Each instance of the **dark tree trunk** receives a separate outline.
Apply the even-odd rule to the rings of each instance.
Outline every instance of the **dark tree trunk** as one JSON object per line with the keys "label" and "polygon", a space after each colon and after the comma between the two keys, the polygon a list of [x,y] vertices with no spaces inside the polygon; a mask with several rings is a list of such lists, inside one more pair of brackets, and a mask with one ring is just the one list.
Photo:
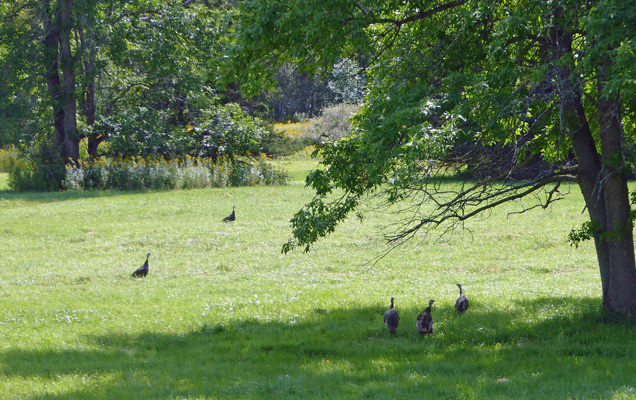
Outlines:
{"label": "dark tree trunk", "polygon": [[[87,126],[93,127],[96,119],[96,70],[96,56],[98,48],[92,35],[90,23],[86,19],[82,19],[82,26],[79,30],[80,43],[84,57],[84,61],[83,65],[84,69],[83,73],[86,78],[82,99],[82,113],[85,114]],[[91,135],[87,137],[88,143],[88,155],[94,159],[98,157],[97,150],[100,143],[104,140],[103,136],[93,131]],[[88,35],[84,34],[86,30]]]}
{"label": "dark tree trunk", "polygon": [[[586,204],[590,220],[596,229],[594,239],[599,266],[602,286],[603,300],[607,297],[609,286],[610,262],[607,242],[601,239],[601,232],[607,231],[605,197],[603,193],[603,187],[599,181],[601,170],[601,158],[598,152],[585,112],[582,101],[582,91],[573,81],[571,68],[563,65],[558,68],[559,91],[561,96],[561,113],[565,127],[571,139],[578,164],[577,180]],[[557,32],[551,43],[555,47],[556,57],[560,58],[572,54],[572,35],[561,32]]]}
{"label": "dark tree trunk", "polygon": [[[85,90],[83,105],[83,112],[86,117],[86,122],[89,127],[93,127],[95,123],[96,110],[95,91],[94,62],[90,61],[87,64],[85,72],[88,80]],[[101,141],[101,136],[97,136],[97,138],[94,133],[88,137],[88,155],[94,158],[97,158],[97,148]]]}
{"label": "dark tree trunk", "polygon": [[[46,67],[45,77],[47,85],[52,102],[54,130],[55,128],[56,143],[62,143],[64,136],[64,110],[62,102],[62,97],[61,83],[59,69],[59,29],[57,25],[54,21],[54,13],[50,12],[47,19],[44,23],[47,34],[43,41],[44,47],[44,60]],[[63,157],[62,152],[59,156]]]}
{"label": "dark tree trunk", "polygon": [[595,228],[594,239],[601,280],[604,307],[609,293],[610,273],[612,265],[607,241],[603,239],[602,234],[607,231],[607,198],[604,187],[599,179],[602,170],[601,165],[601,158],[597,151],[595,143],[582,106],[580,102],[580,96],[576,96],[569,102],[564,102],[564,109],[568,109],[579,117],[579,128],[570,133],[578,164],[577,182],[583,195],[590,220]]}
{"label": "dark tree trunk", "polygon": [[[95,77],[91,75],[86,88],[84,107],[84,113],[87,119],[87,126],[93,127],[95,123],[96,108],[95,93]],[[97,152],[99,144],[103,142],[104,136],[94,131],[88,138],[88,155],[94,159],[98,158]],[[94,68],[94,63],[91,63],[91,67]]]}
{"label": "dark tree trunk", "polygon": [[620,114],[620,102],[618,98],[606,97],[599,93],[599,116],[600,134],[603,158],[603,170],[601,175],[603,184],[607,218],[607,231],[605,240],[607,244],[610,265],[608,293],[603,302],[604,307],[610,311],[622,314],[629,314],[636,310],[636,262],[634,253],[633,234],[633,227],[630,215],[631,210],[624,159],[626,150],[623,141],[623,133]]}
{"label": "dark tree trunk", "polygon": [[[51,4],[50,0],[43,2],[46,11],[47,19],[43,21],[47,34],[43,41],[44,47],[44,57],[46,65],[46,80],[52,102],[56,144],[63,162],[67,162],[69,158],[75,161],[79,158],[79,138],[77,132],[75,93],[75,81],[74,60],[71,53],[72,5],[72,0],[60,1],[61,7],[58,11]],[[62,71],[62,80],[60,76],[60,67]]]}
{"label": "dark tree trunk", "polygon": [[[583,105],[582,91],[574,77],[573,70],[564,65],[558,67],[559,88],[561,99],[561,112],[565,127],[572,141],[578,164],[577,180],[582,192],[595,233],[594,238],[601,279],[603,296],[602,305],[605,310],[625,315],[633,313],[636,309],[636,264],[635,260],[627,178],[620,170],[624,166],[623,157],[622,130],[618,99],[609,99],[599,95],[599,119],[602,157],[598,152]],[[555,36],[554,42],[558,58],[572,54],[572,35],[561,32]]]}
{"label": "dark tree trunk", "polygon": [[76,162],[79,158],[79,136],[77,130],[77,120],[76,115],[77,109],[75,93],[76,84],[75,67],[75,60],[72,54],[71,45],[71,32],[73,25],[72,6],[74,1],[70,0],[62,0],[59,14],[60,28],[60,60],[63,76],[62,88],[63,94],[64,120],[64,138],[60,144],[62,151],[62,157],[64,161],[71,159]]}

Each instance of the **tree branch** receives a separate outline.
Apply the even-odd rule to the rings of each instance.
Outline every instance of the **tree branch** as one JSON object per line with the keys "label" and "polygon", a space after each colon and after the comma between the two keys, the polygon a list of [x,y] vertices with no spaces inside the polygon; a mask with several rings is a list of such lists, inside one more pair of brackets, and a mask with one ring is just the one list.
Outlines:
{"label": "tree branch", "polygon": [[[555,187],[548,191],[545,203],[540,202],[538,206],[545,208],[550,204],[563,197],[557,189],[562,181],[575,181],[575,176],[568,174],[556,173],[542,179],[514,185],[503,185],[496,188],[489,184],[482,183],[474,185],[465,190],[461,190],[448,202],[437,201],[434,209],[426,217],[416,218],[417,211],[407,220],[401,221],[401,228],[393,235],[385,236],[389,244],[399,244],[414,236],[416,232],[428,225],[435,227],[450,222],[454,226],[502,204],[523,198],[541,189],[550,184],[555,183]],[[423,191],[428,199],[434,199],[449,193],[442,193]],[[425,202],[421,201],[421,204],[417,204],[418,210]],[[526,208],[521,212],[527,211],[536,207]],[[555,195],[560,196],[555,199]]]}
{"label": "tree branch", "polygon": [[408,17],[401,19],[392,19],[384,18],[373,21],[372,20],[372,24],[377,23],[386,23],[393,24],[399,27],[407,23],[428,18],[429,17],[442,12],[465,4],[466,0],[456,0],[439,6],[429,10],[421,10],[417,13]]}

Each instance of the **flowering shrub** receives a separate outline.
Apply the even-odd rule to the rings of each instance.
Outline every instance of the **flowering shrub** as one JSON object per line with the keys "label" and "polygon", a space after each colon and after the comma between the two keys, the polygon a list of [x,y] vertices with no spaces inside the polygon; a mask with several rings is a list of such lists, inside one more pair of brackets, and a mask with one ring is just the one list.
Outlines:
{"label": "flowering shrub", "polygon": [[112,189],[127,190],[148,189],[182,189],[214,187],[258,185],[273,185],[286,183],[288,178],[284,171],[275,170],[262,156],[254,160],[246,161],[231,161],[227,158],[218,158],[215,164],[210,158],[195,158],[187,156],[186,158],[177,160],[151,159],[136,157],[125,159],[100,158],[93,162],[82,161],[77,165],[68,164],[66,168],[66,176],[63,185],[66,190]]}
{"label": "flowering shrub", "polygon": [[321,116],[313,119],[309,122],[305,130],[305,136],[315,142],[322,142],[325,138],[336,141],[351,134],[352,130],[351,118],[359,111],[359,106],[350,104],[341,104],[332,107],[326,108]]}

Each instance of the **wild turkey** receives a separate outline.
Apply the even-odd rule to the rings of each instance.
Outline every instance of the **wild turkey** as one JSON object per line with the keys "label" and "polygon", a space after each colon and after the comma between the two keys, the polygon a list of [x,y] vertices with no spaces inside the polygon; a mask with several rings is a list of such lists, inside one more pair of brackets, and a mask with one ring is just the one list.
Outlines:
{"label": "wild turkey", "polygon": [[237,206],[233,206],[233,210],[231,214],[226,217],[221,221],[225,222],[230,221],[235,221],[235,207]]}
{"label": "wild turkey", "polygon": [[144,277],[148,274],[149,268],[149,263],[148,259],[151,254],[152,253],[147,253],[147,257],[145,263],[131,274],[132,277]]}
{"label": "wild turkey", "polygon": [[384,322],[392,335],[395,335],[397,328],[399,324],[399,316],[397,312],[394,308],[394,299],[392,296],[391,300],[391,304],[390,309],[385,312],[384,317]]}
{"label": "wild turkey", "polygon": [[417,329],[420,334],[429,334],[433,333],[433,321],[431,313],[431,307],[435,300],[430,300],[427,308],[422,312],[418,316],[416,325]]}
{"label": "wild turkey", "polygon": [[464,293],[463,292],[461,284],[457,284],[458,287],[460,292],[459,298],[457,300],[455,306],[455,308],[458,314],[462,314],[468,309],[469,305],[469,303]]}

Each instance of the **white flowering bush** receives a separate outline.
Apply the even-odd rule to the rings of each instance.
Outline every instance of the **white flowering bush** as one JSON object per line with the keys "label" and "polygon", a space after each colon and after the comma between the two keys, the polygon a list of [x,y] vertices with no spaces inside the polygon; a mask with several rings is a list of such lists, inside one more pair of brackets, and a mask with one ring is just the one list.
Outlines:
{"label": "white flowering bush", "polygon": [[67,190],[104,190],[108,189],[127,190],[154,189],[185,189],[215,187],[257,185],[281,185],[287,183],[288,177],[284,171],[278,170],[266,161],[265,156],[259,158],[239,161],[220,158],[215,162],[208,158],[197,158],[189,157],[177,160],[152,159],[137,157],[122,159],[101,158],[94,161],[82,161],[75,165],[70,163],[66,168],[66,176],[62,186]]}
{"label": "white flowering bush", "polygon": [[322,115],[309,121],[304,133],[306,138],[314,142],[323,142],[325,138],[334,141],[336,141],[351,134],[352,130],[351,118],[359,112],[359,106],[351,104],[341,104],[324,109]]}
{"label": "white flowering bush", "polygon": [[177,170],[177,187],[187,189],[208,187],[212,186],[212,174],[209,167],[203,166],[189,166]]}

